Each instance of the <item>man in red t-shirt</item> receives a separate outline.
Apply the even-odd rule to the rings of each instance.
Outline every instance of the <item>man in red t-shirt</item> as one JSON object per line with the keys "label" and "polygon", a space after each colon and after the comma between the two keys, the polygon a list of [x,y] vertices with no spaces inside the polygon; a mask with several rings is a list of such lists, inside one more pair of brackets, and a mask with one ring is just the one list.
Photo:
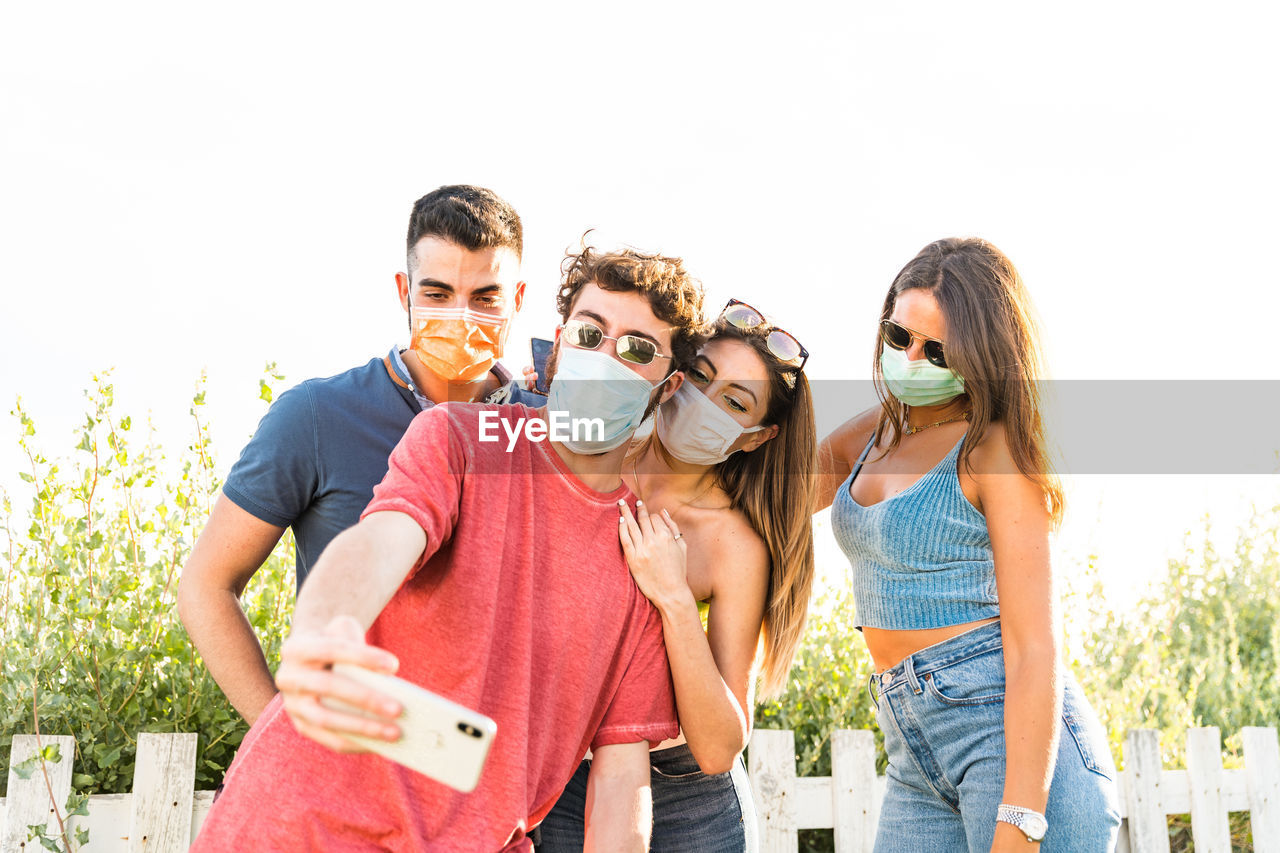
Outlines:
{"label": "man in red t-shirt", "polygon": [[[645,850],[649,831],[649,744],[675,735],[678,729],[659,616],[633,583],[617,540],[618,503],[634,499],[619,477],[630,434],[683,380],[677,368],[693,358],[701,326],[701,289],[677,260],[627,251],[600,255],[586,250],[570,259],[557,301],[563,320],[547,372],[553,378],[548,406],[442,404],[418,416],[391,456],[389,470],[358,524],[333,539],[302,588],[276,680],[280,691],[247,735],[192,850],[528,850],[527,831],[543,819],[589,747],[594,753],[587,800],[588,849]],[[495,719],[498,730],[477,789],[465,795],[362,749],[341,735],[351,733],[396,740],[397,703],[330,671],[336,661],[393,673]],[[339,699],[377,716],[353,716],[320,704],[323,698]]]}

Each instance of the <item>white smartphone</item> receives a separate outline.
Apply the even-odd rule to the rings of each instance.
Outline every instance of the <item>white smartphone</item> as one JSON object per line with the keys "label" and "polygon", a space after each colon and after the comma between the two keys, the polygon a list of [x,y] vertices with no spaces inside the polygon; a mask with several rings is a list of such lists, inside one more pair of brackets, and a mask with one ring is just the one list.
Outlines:
{"label": "white smartphone", "polygon": [[[334,664],[333,672],[395,699],[402,705],[402,715],[395,720],[401,731],[401,738],[394,742],[352,734],[341,735],[372,751],[462,792],[470,792],[476,787],[496,731],[496,723],[486,716],[446,699],[404,679],[371,671],[356,665]],[[372,717],[369,712],[334,699],[322,699],[323,704],[333,709],[360,716]]]}

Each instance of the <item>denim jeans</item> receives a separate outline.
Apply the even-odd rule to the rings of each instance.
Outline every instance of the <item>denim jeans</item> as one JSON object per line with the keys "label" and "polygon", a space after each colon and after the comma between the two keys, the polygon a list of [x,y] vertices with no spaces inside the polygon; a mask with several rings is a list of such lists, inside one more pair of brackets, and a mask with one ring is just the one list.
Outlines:
{"label": "denim jeans", "polygon": [[[701,772],[687,745],[680,745],[650,753],[653,808],[653,826],[650,849],[654,853],[675,853],[679,851],[714,853],[757,853],[757,821],[748,778],[740,757],[731,772],[709,776]],[[539,853],[580,853],[584,842],[583,816],[590,760],[584,760],[553,809],[539,827]]]}
{"label": "denim jeans", "polygon": [[[918,652],[870,680],[889,761],[887,786],[875,845],[875,853],[962,853],[987,853],[993,840],[997,807],[1001,803],[1005,776],[1005,677],[1000,622],[993,622]],[[1045,815],[1049,826],[1040,853],[1101,853],[1114,850],[1119,823],[1116,771],[1103,729],[1072,675],[1067,671],[1057,757]]]}

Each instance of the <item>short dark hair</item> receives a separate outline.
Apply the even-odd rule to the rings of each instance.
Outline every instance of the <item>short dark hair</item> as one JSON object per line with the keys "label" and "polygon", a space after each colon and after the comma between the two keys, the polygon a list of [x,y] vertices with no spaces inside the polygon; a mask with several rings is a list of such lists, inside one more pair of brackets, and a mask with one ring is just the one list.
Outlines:
{"label": "short dark hair", "polygon": [[592,281],[602,290],[616,292],[638,292],[646,298],[655,316],[672,328],[673,369],[688,369],[707,333],[703,311],[703,286],[686,271],[681,258],[646,253],[630,248],[604,253],[597,252],[587,245],[584,234],[582,248],[578,253],[568,252],[562,264],[562,281],[557,296],[557,304],[562,320],[568,320],[580,290]]}
{"label": "short dark hair", "polygon": [[440,187],[417,200],[413,207],[407,233],[407,271],[412,275],[417,265],[415,251],[418,241],[427,236],[439,237],[470,251],[503,247],[512,249],[518,258],[522,256],[523,236],[520,218],[512,206],[490,189],[468,185],[449,185]]}

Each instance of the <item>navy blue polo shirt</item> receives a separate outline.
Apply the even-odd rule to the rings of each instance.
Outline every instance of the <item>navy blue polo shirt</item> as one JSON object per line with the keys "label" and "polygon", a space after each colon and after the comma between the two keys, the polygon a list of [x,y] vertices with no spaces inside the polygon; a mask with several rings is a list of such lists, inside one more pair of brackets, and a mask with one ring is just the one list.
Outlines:
{"label": "navy blue polo shirt", "polygon": [[[222,492],[241,509],[270,524],[293,528],[296,544],[297,581],[299,589],[321,552],[337,534],[356,523],[388,469],[388,457],[421,408],[393,351],[388,355],[332,377],[307,380],[280,395],[261,420],[256,431],[227,476]],[[487,398],[541,407],[547,398],[524,390],[513,380]],[[511,374],[499,365],[493,371],[507,382]]]}

